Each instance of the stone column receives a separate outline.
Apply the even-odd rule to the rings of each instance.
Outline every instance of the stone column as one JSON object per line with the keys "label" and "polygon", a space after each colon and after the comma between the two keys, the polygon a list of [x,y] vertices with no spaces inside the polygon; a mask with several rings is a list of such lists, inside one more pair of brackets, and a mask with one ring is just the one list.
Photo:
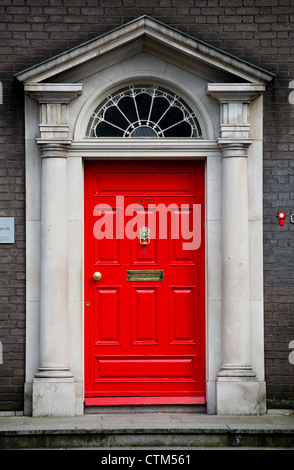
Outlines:
{"label": "stone column", "polygon": [[41,320],[40,331],[40,366],[36,377],[70,377],[67,346],[68,342],[67,316],[68,310],[68,275],[67,271],[68,257],[67,240],[68,236],[67,229],[67,170],[66,149],[59,145],[50,144],[43,147],[41,151],[42,165],[42,195],[41,254],[41,306],[40,316]]}
{"label": "stone column", "polygon": [[249,248],[248,225],[247,154],[247,142],[240,142],[236,143],[219,141],[223,156],[223,165],[222,216],[222,272],[223,340],[222,344],[223,364],[219,373],[219,377],[255,377],[251,367],[250,346],[250,322],[249,299]]}
{"label": "stone column", "polygon": [[245,84],[229,85],[208,85],[208,93],[220,101],[221,111],[221,138],[217,140],[222,152],[223,165],[222,210],[222,365],[217,378],[217,414],[259,414],[261,409],[260,387],[251,364],[250,296],[249,281],[249,226],[248,211],[247,150],[252,141],[249,137],[250,128],[249,113],[250,100],[256,96],[261,90],[255,85]]}
{"label": "stone column", "polygon": [[33,386],[33,402],[32,407],[34,416],[73,416],[75,412],[75,387],[74,378],[69,366],[68,297],[68,231],[67,222],[68,218],[67,197],[67,149],[70,143],[69,136],[69,128],[67,120],[67,103],[81,92],[81,85],[53,84],[51,85],[30,85],[25,88],[33,97],[39,101],[40,109],[40,137],[37,141],[40,147],[42,163],[41,222],[41,246],[40,261],[41,265],[40,320],[40,346],[39,367],[35,375]]}

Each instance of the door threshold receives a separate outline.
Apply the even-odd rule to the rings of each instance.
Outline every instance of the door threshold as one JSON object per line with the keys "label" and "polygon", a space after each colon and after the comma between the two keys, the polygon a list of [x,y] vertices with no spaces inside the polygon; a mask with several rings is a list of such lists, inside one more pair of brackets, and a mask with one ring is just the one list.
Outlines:
{"label": "door threshold", "polygon": [[85,398],[85,414],[110,413],[125,413],[134,412],[136,413],[149,412],[153,413],[158,412],[191,412],[206,413],[206,404],[205,397],[92,397],[90,398]]}
{"label": "door threshold", "polygon": [[121,405],[99,406],[84,406],[84,415],[97,414],[117,414],[140,413],[196,413],[207,414],[206,405],[188,405],[182,404],[184,405]]}

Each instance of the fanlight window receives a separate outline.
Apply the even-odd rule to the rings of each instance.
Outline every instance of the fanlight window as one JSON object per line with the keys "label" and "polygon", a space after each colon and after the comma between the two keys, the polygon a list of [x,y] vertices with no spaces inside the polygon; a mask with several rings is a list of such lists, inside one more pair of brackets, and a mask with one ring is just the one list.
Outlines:
{"label": "fanlight window", "polygon": [[160,87],[148,85],[142,86],[134,85],[119,90],[106,98],[95,110],[90,119],[87,130],[87,137],[93,138],[100,137],[164,137],[201,138],[201,128],[195,115],[189,106],[177,95]]}

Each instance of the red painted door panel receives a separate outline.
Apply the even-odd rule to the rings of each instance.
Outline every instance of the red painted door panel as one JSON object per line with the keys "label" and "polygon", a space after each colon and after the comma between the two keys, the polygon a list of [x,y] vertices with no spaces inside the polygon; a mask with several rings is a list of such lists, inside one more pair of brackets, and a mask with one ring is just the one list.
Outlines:
{"label": "red painted door panel", "polygon": [[[86,162],[85,167],[85,390],[86,404],[153,403],[205,403],[205,295],[204,200],[204,162]],[[150,234],[147,244],[141,244],[138,233],[140,227],[149,227]],[[93,278],[93,273],[98,271],[103,276],[97,282]],[[134,271],[139,271],[146,279],[140,279]],[[194,244],[188,237],[193,234]]]}

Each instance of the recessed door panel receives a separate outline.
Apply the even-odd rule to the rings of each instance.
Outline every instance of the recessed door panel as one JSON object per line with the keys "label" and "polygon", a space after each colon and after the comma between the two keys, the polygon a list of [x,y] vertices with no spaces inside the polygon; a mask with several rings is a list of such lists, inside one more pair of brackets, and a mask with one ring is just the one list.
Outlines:
{"label": "recessed door panel", "polygon": [[92,227],[94,248],[94,261],[95,265],[120,265],[120,239],[116,237],[117,221],[117,213],[116,208],[104,207],[102,203],[99,208],[98,204],[94,209],[93,228]]}
{"label": "recessed door panel", "polygon": [[[114,168],[97,170],[95,173],[94,188],[94,193],[96,196],[105,195],[126,195],[135,194],[140,195],[144,194],[161,195],[195,195],[195,170],[191,169],[186,170],[178,168],[174,169],[171,168],[167,170],[163,169],[159,172],[149,167],[140,169],[132,168],[125,170],[122,168],[118,170]],[[130,185],[130,179],[132,182]]]}
{"label": "recessed door panel", "polygon": [[153,345],[157,344],[158,332],[158,287],[138,287],[132,286],[132,345]]}
{"label": "recessed door panel", "polygon": [[[173,210],[170,215],[170,233],[171,235],[169,239],[169,263],[172,265],[195,265],[196,259],[196,251],[193,246],[197,243],[197,237],[198,235],[197,230],[201,222],[201,218],[198,222],[193,220],[193,208],[185,208],[185,207],[178,210]],[[195,221],[196,228],[192,226]]]}
{"label": "recessed door panel", "polygon": [[119,287],[105,287],[103,288],[95,287],[94,321],[94,330],[95,334],[94,337],[95,345],[117,345],[120,343],[119,338],[121,325],[120,327],[120,296]]}
{"label": "recessed door panel", "polygon": [[147,382],[151,380],[158,383],[165,382],[193,382],[195,379],[195,369],[194,364],[195,360],[195,356],[190,357],[172,357],[168,358],[162,357],[154,357],[150,358],[142,357],[122,357],[118,358],[112,357],[96,358],[95,371],[95,382],[111,381],[112,382],[122,381],[131,382]]}
{"label": "recessed door panel", "polygon": [[195,313],[195,293],[196,291],[195,286],[189,287],[182,286],[180,287],[170,287],[170,340],[171,344],[195,344],[196,340],[195,337],[197,317]]}

